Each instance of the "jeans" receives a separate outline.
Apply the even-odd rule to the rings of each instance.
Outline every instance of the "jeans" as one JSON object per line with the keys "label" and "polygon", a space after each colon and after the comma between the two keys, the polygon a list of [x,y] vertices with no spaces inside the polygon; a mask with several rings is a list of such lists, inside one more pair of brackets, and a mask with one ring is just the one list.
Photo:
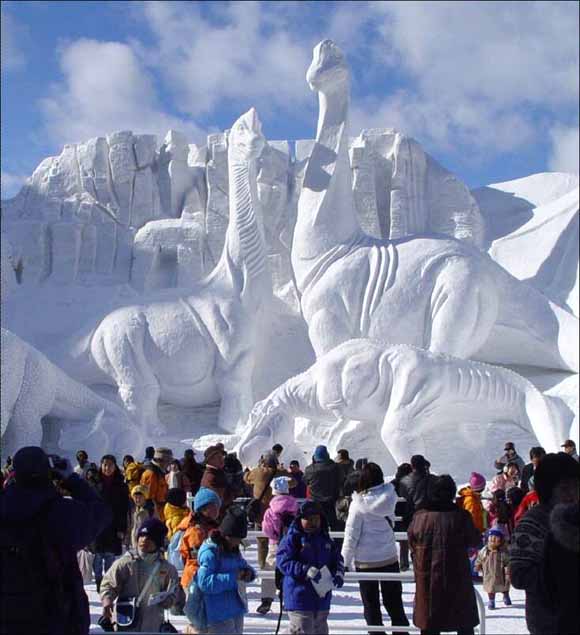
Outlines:
{"label": "jeans", "polygon": [[115,554],[108,552],[98,552],[94,553],[93,570],[95,578],[95,580],[99,585],[104,575],[111,566],[117,557]]}
{"label": "jeans", "polygon": [[329,631],[328,626],[328,617],[329,611],[288,611],[288,615],[290,622],[290,626],[289,631],[290,635],[328,635]]}
{"label": "jeans", "polygon": [[[404,610],[402,598],[402,583],[398,581],[360,581],[359,586],[364,608],[364,615],[367,625],[378,626],[383,625],[379,594],[379,587],[382,596],[382,600],[386,610],[390,617],[392,625],[397,626],[406,626],[410,624]],[[367,568],[362,569],[357,567],[357,571],[364,572],[383,573],[381,572],[399,573],[399,565],[396,561],[395,563],[381,567]]]}
{"label": "jeans", "polygon": [[215,635],[239,635],[243,633],[244,625],[244,615],[238,615],[240,616],[216,623],[210,624],[205,632],[205,633]]}

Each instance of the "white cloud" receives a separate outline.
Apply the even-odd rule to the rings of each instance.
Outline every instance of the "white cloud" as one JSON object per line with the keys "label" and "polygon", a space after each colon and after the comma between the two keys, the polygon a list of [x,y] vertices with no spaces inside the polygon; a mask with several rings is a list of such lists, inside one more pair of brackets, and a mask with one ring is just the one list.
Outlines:
{"label": "white cloud", "polygon": [[1,36],[0,40],[1,50],[0,58],[1,64],[1,72],[13,71],[21,69],[26,64],[26,58],[22,42],[27,40],[27,33],[24,27],[2,6],[0,23],[1,27]]}
{"label": "white cloud", "polygon": [[3,199],[11,198],[16,195],[25,182],[28,176],[15,174],[2,170],[0,175],[1,197]]}
{"label": "white cloud", "polygon": [[161,139],[170,127],[186,132],[192,140],[202,140],[204,133],[195,123],[168,115],[160,106],[154,87],[153,80],[131,47],[123,43],[81,39],[65,45],[60,52],[60,64],[64,79],[52,87],[50,96],[41,100],[41,106],[45,119],[45,126],[50,138],[60,143],[77,142],[118,130],[124,129],[155,134]]}
{"label": "white cloud", "polygon": [[553,171],[578,173],[580,171],[579,166],[580,145],[579,140],[580,131],[578,126],[574,127],[569,127],[558,125],[553,128],[550,133],[552,144],[551,154],[548,163],[549,169]]}

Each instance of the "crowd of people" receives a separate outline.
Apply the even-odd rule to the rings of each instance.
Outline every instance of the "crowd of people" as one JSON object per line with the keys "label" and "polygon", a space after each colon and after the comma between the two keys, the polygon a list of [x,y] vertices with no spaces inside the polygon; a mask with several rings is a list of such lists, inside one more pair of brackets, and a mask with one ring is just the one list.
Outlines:
{"label": "crowd of people", "polygon": [[[265,450],[257,466],[245,466],[219,443],[207,448],[200,462],[191,448],[177,459],[170,448],[148,447],[142,460],[106,454],[93,463],[85,450],[78,450],[74,470],[69,461],[34,447],[21,448],[3,469],[0,502],[2,586],[1,634],[83,635],[89,632],[90,617],[84,584],[94,579],[103,606],[99,624],[105,631],[177,632],[167,613],[187,616],[189,633],[243,633],[247,607],[246,588],[262,571],[261,600],[256,613],[266,616],[278,594],[288,615],[290,634],[327,634],[333,590],[343,587],[346,572],[397,573],[412,569],[415,583],[413,622],[425,635],[449,631],[469,635],[479,622],[474,585],[481,583],[493,611],[498,593],[504,605],[511,606],[510,586],[526,590],[526,621],[530,633],[579,633],[580,625],[578,603],[580,466],[574,440],[567,440],[561,453],[548,454],[540,447],[531,448],[527,465],[509,441],[487,476],[474,472],[458,491],[452,476],[432,474],[429,459],[417,454],[398,467],[393,479],[386,478],[380,466],[361,457],[355,463],[344,448],[332,459],[325,445],[316,447],[304,471],[297,460],[284,465],[284,448],[278,444]],[[359,579],[359,590],[366,624],[383,625],[382,603],[393,626],[405,627],[410,624],[403,605],[401,579]],[[257,570],[242,556],[249,527],[258,532]],[[407,540],[396,540],[396,532],[406,532]]]}

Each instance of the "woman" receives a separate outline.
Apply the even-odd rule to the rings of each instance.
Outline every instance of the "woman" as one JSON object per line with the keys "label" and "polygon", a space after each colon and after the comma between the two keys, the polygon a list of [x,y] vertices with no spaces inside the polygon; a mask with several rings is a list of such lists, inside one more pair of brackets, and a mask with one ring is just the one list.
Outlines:
{"label": "woman", "polygon": [[437,635],[442,631],[455,631],[460,635],[473,635],[475,626],[479,623],[475,594],[471,578],[471,570],[467,549],[479,546],[481,535],[474,525],[470,513],[455,505],[456,484],[448,474],[437,477],[432,476],[424,507],[416,511],[408,530],[409,544],[412,553],[416,586],[415,604],[413,620],[423,635]]}
{"label": "woman", "polygon": [[[400,572],[395,538],[393,527],[397,494],[392,483],[384,483],[384,477],[381,469],[376,463],[368,463],[362,467],[356,490],[353,495],[346,524],[342,555],[346,566],[361,572],[381,573],[385,572],[396,573]],[[394,626],[408,626],[409,622],[404,611],[402,599],[402,585],[400,581],[359,581],[360,594],[363,602],[365,619],[368,625],[383,625],[379,596],[379,587],[383,602]]]}
{"label": "woman", "polygon": [[122,552],[122,546],[127,528],[129,501],[129,494],[127,486],[116,462],[116,458],[112,455],[104,455],[101,460],[98,476],[98,480],[94,485],[104,502],[110,507],[113,516],[111,524],[98,535],[95,542],[93,567],[98,593],[102,578],[115,560]]}
{"label": "woman", "polygon": [[180,489],[186,492],[191,492],[191,484],[186,474],[182,471],[180,462],[176,458],[170,462],[168,471],[165,477],[167,483],[168,489]]}

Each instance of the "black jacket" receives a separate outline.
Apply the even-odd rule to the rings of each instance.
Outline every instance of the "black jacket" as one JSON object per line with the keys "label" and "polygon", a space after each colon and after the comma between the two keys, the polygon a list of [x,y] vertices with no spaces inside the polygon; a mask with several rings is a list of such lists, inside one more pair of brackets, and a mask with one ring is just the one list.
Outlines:
{"label": "black jacket", "polygon": [[408,512],[407,514],[409,521],[415,511],[421,509],[425,509],[428,503],[429,489],[429,485],[433,482],[434,476],[428,473],[414,472],[401,479],[399,486],[400,495],[406,499],[408,504]]}
{"label": "black jacket", "polygon": [[310,491],[310,497],[314,500],[321,503],[335,503],[340,494],[340,478],[341,474],[338,465],[333,461],[329,459],[328,461],[313,463],[305,468],[304,479]]}
{"label": "black jacket", "polygon": [[103,553],[112,553],[116,555],[121,555],[122,551],[122,539],[118,535],[118,531],[124,534],[127,530],[127,524],[129,504],[129,495],[128,488],[120,473],[117,473],[111,482],[107,485],[101,482],[97,485],[97,489],[103,500],[112,512],[112,520],[104,530],[97,537],[94,547],[96,552]]}
{"label": "black jacket", "polygon": [[525,465],[522,471],[521,476],[520,488],[527,494],[529,492],[529,488],[528,484],[529,480],[534,474],[534,467],[532,463],[528,463],[530,464]]}

